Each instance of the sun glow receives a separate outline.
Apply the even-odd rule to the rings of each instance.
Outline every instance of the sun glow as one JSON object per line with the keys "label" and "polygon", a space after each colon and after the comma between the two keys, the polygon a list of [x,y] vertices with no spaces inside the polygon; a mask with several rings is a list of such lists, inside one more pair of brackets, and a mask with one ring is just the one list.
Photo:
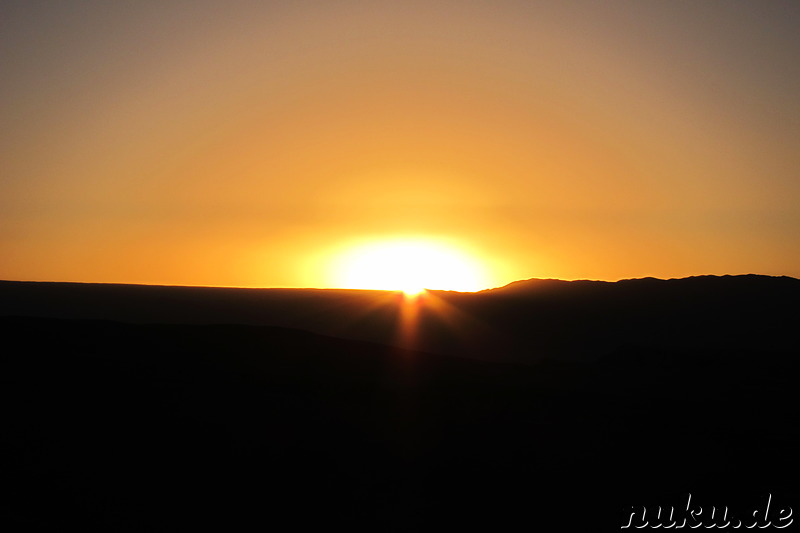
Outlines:
{"label": "sun glow", "polygon": [[478,261],[460,249],[446,243],[428,240],[399,240],[372,242],[349,248],[338,257],[334,269],[335,285],[341,288],[399,290],[409,295],[417,295],[425,289],[467,291],[474,291],[487,288],[486,276]]}

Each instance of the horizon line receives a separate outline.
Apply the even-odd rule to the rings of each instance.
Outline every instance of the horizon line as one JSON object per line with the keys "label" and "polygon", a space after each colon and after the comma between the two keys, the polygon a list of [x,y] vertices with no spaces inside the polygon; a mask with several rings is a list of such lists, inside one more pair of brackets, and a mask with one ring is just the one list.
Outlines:
{"label": "horizon line", "polygon": [[[274,286],[203,285],[185,285],[161,283],[107,282],[85,281],[28,280],[15,280],[1,279],[0,283],[32,283],[55,284],[92,285],[102,285],[177,288],[265,290],[301,290],[379,292],[403,293],[403,289],[374,289],[335,287],[304,287],[294,286],[290,287]],[[472,291],[463,291],[446,289],[424,288],[425,291],[473,294],[505,288],[518,283],[538,281],[552,281],[569,283],[576,282],[615,283],[627,281],[645,280],[662,281],[673,281],[704,277],[709,278],[742,277],[752,276],[759,277],[800,279],[793,276],[784,275],[757,274],[752,272],[739,274],[699,274],[681,277],[662,278],[653,276],[646,276],[611,280],[580,278],[571,279],[551,278],[527,278],[512,281],[503,285]]]}

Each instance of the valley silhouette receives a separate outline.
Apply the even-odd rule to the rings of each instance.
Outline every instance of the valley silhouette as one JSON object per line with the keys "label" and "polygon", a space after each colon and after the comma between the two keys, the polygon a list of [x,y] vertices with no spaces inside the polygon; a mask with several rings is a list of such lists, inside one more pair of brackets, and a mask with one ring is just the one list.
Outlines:
{"label": "valley silhouette", "polygon": [[684,505],[689,492],[710,521],[711,506],[731,508],[748,526],[770,495],[774,511],[798,505],[798,402],[800,279],[744,275],[600,281],[527,280],[476,293],[429,291],[411,297],[398,292],[325,289],[250,289],[0,281],[0,327],[4,341],[2,360],[2,521],[11,531],[42,530],[124,531],[259,530],[302,531],[336,527],[351,531],[617,531],[633,510]]}

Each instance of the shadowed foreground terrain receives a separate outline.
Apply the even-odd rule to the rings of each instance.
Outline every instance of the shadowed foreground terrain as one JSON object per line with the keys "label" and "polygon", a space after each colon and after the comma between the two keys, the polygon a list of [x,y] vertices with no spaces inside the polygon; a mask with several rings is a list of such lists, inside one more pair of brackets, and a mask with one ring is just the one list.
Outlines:
{"label": "shadowed foreground terrain", "polygon": [[[441,349],[434,353],[274,326],[237,323],[235,290],[229,289],[230,300],[202,300],[182,307],[163,295],[180,294],[180,288],[119,287],[114,306],[96,295],[115,287],[50,284],[6,284],[2,297],[2,434],[0,520],[12,530],[178,531],[212,527],[218,530],[307,530],[346,525],[351,530],[378,531],[479,530],[614,531],[626,523],[631,506],[685,506],[688,492],[700,506],[727,506],[745,520],[772,495],[774,508],[800,507],[796,450],[800,448],[796,323],[797,281],[790,278],[733,277],[662,281],[638,280],[617,283],[530,281],[476,295],[438,294],[451,307],[449,327],[428,324],[420,312],[417,342]],[[317,325],[341,315],[375,337],[396,335],[397,328],[363,314],[360,291],[282,291],[288,316],[317,316]],[[487,326],[479,339],[499,341],[495,351],[455,353],[463,341],[449,334],[453,325],[468,321]],[[227,306],[230,320],[179,319],[174,306],[200,314]],[[63,290],[77,290],[72,316],[46,317],[71,308]],[[317,305],[332,294],[346,295],[351,307],[328,299],[330,314]],[[149,291],[154,319],[145,324],[144,301],[139,291]]]}

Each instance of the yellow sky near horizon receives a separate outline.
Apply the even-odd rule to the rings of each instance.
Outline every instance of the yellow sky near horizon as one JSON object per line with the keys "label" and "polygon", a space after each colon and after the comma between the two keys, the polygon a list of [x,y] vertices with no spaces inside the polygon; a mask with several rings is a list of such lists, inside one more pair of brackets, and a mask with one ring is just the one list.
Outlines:
{"label": "yellow sky near horizon", "polygon": [[603,279],[751,273],[800,276],[800,104],[800,8],[793,2],[734,3],[698,2],[337,1],[331,2],[181,1],[116,3],[88,0],[73,2],[4,2],[0,8],[0,63],[5,80],[0,86],[0,279],[235,286],[328,287],[336,256],[357,242],[415,238],[455,242],[488,269],[491,287],[526,278]]}

